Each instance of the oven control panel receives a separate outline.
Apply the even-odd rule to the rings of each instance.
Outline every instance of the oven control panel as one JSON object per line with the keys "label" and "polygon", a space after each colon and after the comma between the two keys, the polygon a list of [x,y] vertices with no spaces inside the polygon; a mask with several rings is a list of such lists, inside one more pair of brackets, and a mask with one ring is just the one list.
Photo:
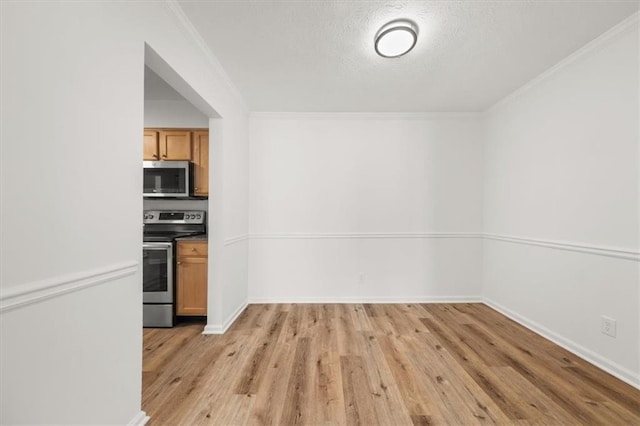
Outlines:
{"label": "oven control panel", "polygon": [[143,224],[204,224],[206,212],[204,211],[193,211],[171,210],[145,210],[143,216]]}

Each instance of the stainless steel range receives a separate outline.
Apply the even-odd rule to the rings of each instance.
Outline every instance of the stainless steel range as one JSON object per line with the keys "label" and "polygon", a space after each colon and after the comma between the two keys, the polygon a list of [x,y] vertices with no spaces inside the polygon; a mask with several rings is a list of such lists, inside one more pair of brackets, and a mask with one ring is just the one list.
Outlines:
{"label": "stainless steel range", "polygon": [[174,274],[175,258],[175,239],[179,237],[198,235],[206,233],[205,211],[181,211],[175,210],[167,211],[150,210],[144,211],[143,252],[143,327],[173,327],[175,317],[175,278]]}

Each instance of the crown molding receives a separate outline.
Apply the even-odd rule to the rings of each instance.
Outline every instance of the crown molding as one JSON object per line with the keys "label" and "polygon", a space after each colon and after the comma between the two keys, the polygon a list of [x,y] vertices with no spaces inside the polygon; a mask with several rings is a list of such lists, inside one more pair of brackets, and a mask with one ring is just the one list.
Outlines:
{"label": "crown molding", "polygon": [[193,24],[187,16],[184,11],[176,0],[165,0],[165,4],[181,28],[194,44],[203,54],[207,59],[214,73],[222,80],[229,90],[232,96],[241,106],[245,111],[249,110],[245,100],[237,87],[230,78],[217,58]]}
{"label": "crown molding", "polygon": [[521,97],[524,94],[547,79],[591,52],[595,51],[633,28],[637,28],[640,21],[640,12],[636,12],[593,40],[563,59],[555,65],[540,74],[491,106],[484,111],[481,115],[488,115],[497,111]]}
{"label": "crown molding", "polygon": [[[249,113],[250,118],[263,119],[351,120],[416,120],[478,118],[483,117],[499,110],[536,86],[583,56],[597,49],[636,26],[637,27],[640,20],[640,12],[636,12],[601,35],[529,81],[485,110],[476,112],[265,112],[258,111]],[[208,60],[214,72],[218,75],[228,88],[235,99],[248,112],[248,106],[237,86],[233,83],[221,64],[176,0],[165,0],[166,5],[178,24]]]}
{"label": "crown molding", "polygon": [[481,117],[484,114],[480,112],[251,112],[249,115],[250,119],[284,119],[307,120],[411,120],[458,119],[472,119]]}

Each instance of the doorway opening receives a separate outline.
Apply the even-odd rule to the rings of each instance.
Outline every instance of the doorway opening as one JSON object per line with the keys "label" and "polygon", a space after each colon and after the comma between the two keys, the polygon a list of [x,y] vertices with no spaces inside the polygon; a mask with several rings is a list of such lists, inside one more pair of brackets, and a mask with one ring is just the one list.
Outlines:
{"label": "doorway opening", "polygon": [[[218,232],[211,232],[215,222],[212,218],[220,217],[219,204],[212,201],[221,182],[212,180],[209,166],[211,157],[221,140],[221,116],[196,91],[192,86],[149,46],[145,44],[144,71],[144,91],[143,156],[140,160],[144,176],[141,194],[143,198],[143,210],[140,214],[144,231],[142,246],[143,316],[144,324],[143,343],[162,344],[158,340],[183,326],[193,327],[199,325],[204,329],[207,317],[215,317],[216,283],[214,274],[210,273],[216,254],[209,251],[208,246],[213,238],[218,238]],[[154,374],[145,367],[149,363],[143,358],[143,390],[146,381]]]}

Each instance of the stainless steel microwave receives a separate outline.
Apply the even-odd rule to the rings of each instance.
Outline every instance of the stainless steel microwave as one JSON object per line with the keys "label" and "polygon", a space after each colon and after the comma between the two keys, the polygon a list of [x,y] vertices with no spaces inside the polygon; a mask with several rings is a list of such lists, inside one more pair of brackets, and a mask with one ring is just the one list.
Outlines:
{"label": "stainless steel microwave", "polygon": [[193,192],[193,164],[188,161],[143,161],[143,197],[171,197],[175,198],[188,197],[192,196]]}

